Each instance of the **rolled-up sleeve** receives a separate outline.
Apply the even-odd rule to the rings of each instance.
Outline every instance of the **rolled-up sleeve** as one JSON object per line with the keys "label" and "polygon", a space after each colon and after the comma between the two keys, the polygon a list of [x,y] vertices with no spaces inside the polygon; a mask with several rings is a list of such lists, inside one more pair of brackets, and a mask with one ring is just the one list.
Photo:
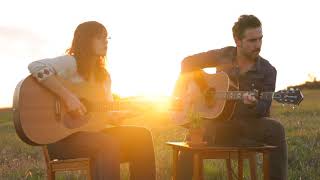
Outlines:
{"label": "rolled-up sleeve", "polygon": [[208,67],[212,67],[216,66],[216,62],[215,60],[217,55],[216,51],[213,50],[211,51],[201,53],[186,57],[182,62],[181,65],[181,71],[182,73],[189,72],[197,70]]}
{"label": "rolled-up sleeve", "polygon": [[42,81],[55,74],[57,72],[53,69],[55,68],[50,67],[49,64],[45,63],[45,60],[41,60],[39,61],[35,61],[29,64],[28,67],[29,71],[32,75],[34,77],[39,81]]}
{"label": "rolled-up sleeve", "polygon": [[182,62],[181,65],[181,71],[182,73],[194,71],[205,68],[210,67],[216,67],[226,62],[227,61],[228,62],[232,60],[235,55],[236,50],[235,47],[234,47],[229,46],[224,48],[211,50],[210,51],[204,52],[186,57]]}
{"label": "rolled-up sleeve", "polygon": [[32,75],[34,77],[39,81],[42,81],[55,74],[59,75],[63,77],[67,77],[68,76],[76,71],[76,64],[75,59],[71,56],[58,56],[60,57],[53,58],[49,58],[35,61],[30,63],[28,66],[29,71]]}

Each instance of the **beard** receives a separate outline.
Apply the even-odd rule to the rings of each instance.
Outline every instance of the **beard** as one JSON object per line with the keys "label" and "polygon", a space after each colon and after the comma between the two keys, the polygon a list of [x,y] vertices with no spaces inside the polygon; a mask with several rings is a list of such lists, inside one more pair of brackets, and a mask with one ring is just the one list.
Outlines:
{"label": "beard", "polygon": [[254,60],[259,56],[260,50],[261,49],[256,49],[258,50],[254,50],[249,52],[243,52],[243,54],[246,58]]}

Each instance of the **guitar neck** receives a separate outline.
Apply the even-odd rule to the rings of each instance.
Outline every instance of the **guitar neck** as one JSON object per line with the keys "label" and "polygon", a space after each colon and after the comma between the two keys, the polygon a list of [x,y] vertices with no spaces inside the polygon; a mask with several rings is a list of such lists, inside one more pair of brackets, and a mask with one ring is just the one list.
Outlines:
{"label": "guitar neck", "polygon": [[[216,97],[219,98],[230,100],[243,100],[243,95],[246,93],[252,94],[254,92],[244,91],[230,91],[228,92],[216,92]],[[274,96],[274,92],[263,92],[258,95],[257,94],[257,93],[254,94],[256,97],[259,96],[259,99],[268,100],[272,100]]]}
{"label": "guitar neck", "polygon": [[94,112],[103,112],[114,111],[118,111],[124,109],[123,107],[125,103],[121,102],[112,102],[104,103],[106,102],[98,103],[90,103],[86,102],[85,105],[89,111]]}

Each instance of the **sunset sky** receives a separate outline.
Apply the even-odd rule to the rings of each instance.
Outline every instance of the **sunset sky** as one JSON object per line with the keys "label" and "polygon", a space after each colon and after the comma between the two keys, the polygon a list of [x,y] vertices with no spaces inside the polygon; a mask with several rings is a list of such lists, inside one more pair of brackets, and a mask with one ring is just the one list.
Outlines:
{"label": "sunset sky", "polygon": [[309,74],[320,78],[320,59],[318,55],[320,38],[319,7],[317,1],[303,1],[283,0],[279,1],[263,0],[210,0],[206,1],[198,0],[113,0],[67,1],[5,0],[1,2],[0,21],[0,107],[11,106],[14,89],[18,82],[29,74],[27,66],[31,61],[62,55],[70,45],[75,28],[82,22],[90,20],[95,20],[104,24],[107,28],[111,37],[108,52],[108,68],[111,74],[113,83],[113,92],[125,96],[140,95],[157,96],[162,95],[169,96],[180,69],[180,62],[186,56],[196,53],[226,46],[234,45],[231,29],[234,23],[241,14],[254,14],[260,19],[263,25],[263,31],[264,37],[261,55],[277,68],[278,72],[276,89],[279,90],[289,85],[299,84],[309,79]]}

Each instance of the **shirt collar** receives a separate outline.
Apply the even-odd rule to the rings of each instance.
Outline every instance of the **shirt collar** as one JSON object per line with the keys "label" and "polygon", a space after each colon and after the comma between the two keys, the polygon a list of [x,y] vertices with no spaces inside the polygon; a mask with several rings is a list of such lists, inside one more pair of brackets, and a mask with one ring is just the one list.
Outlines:
{"label": "shirt collar", "polygon": [[256,59],[255,64],[248,70],[251,71],[259,71],[261,66],[261,58],[259,55]]}
{"label": "shirt collar", "polygon": [[[255,63],[248,71],[248,72],[251,71],[259,71],[261,66],[261,56],[259,55],[256,59]],[[233,54],[232,62],[237,66],[235,67],[238,67],[236,63],[237,48],[235,47],[233,50],[232,54]]]}

